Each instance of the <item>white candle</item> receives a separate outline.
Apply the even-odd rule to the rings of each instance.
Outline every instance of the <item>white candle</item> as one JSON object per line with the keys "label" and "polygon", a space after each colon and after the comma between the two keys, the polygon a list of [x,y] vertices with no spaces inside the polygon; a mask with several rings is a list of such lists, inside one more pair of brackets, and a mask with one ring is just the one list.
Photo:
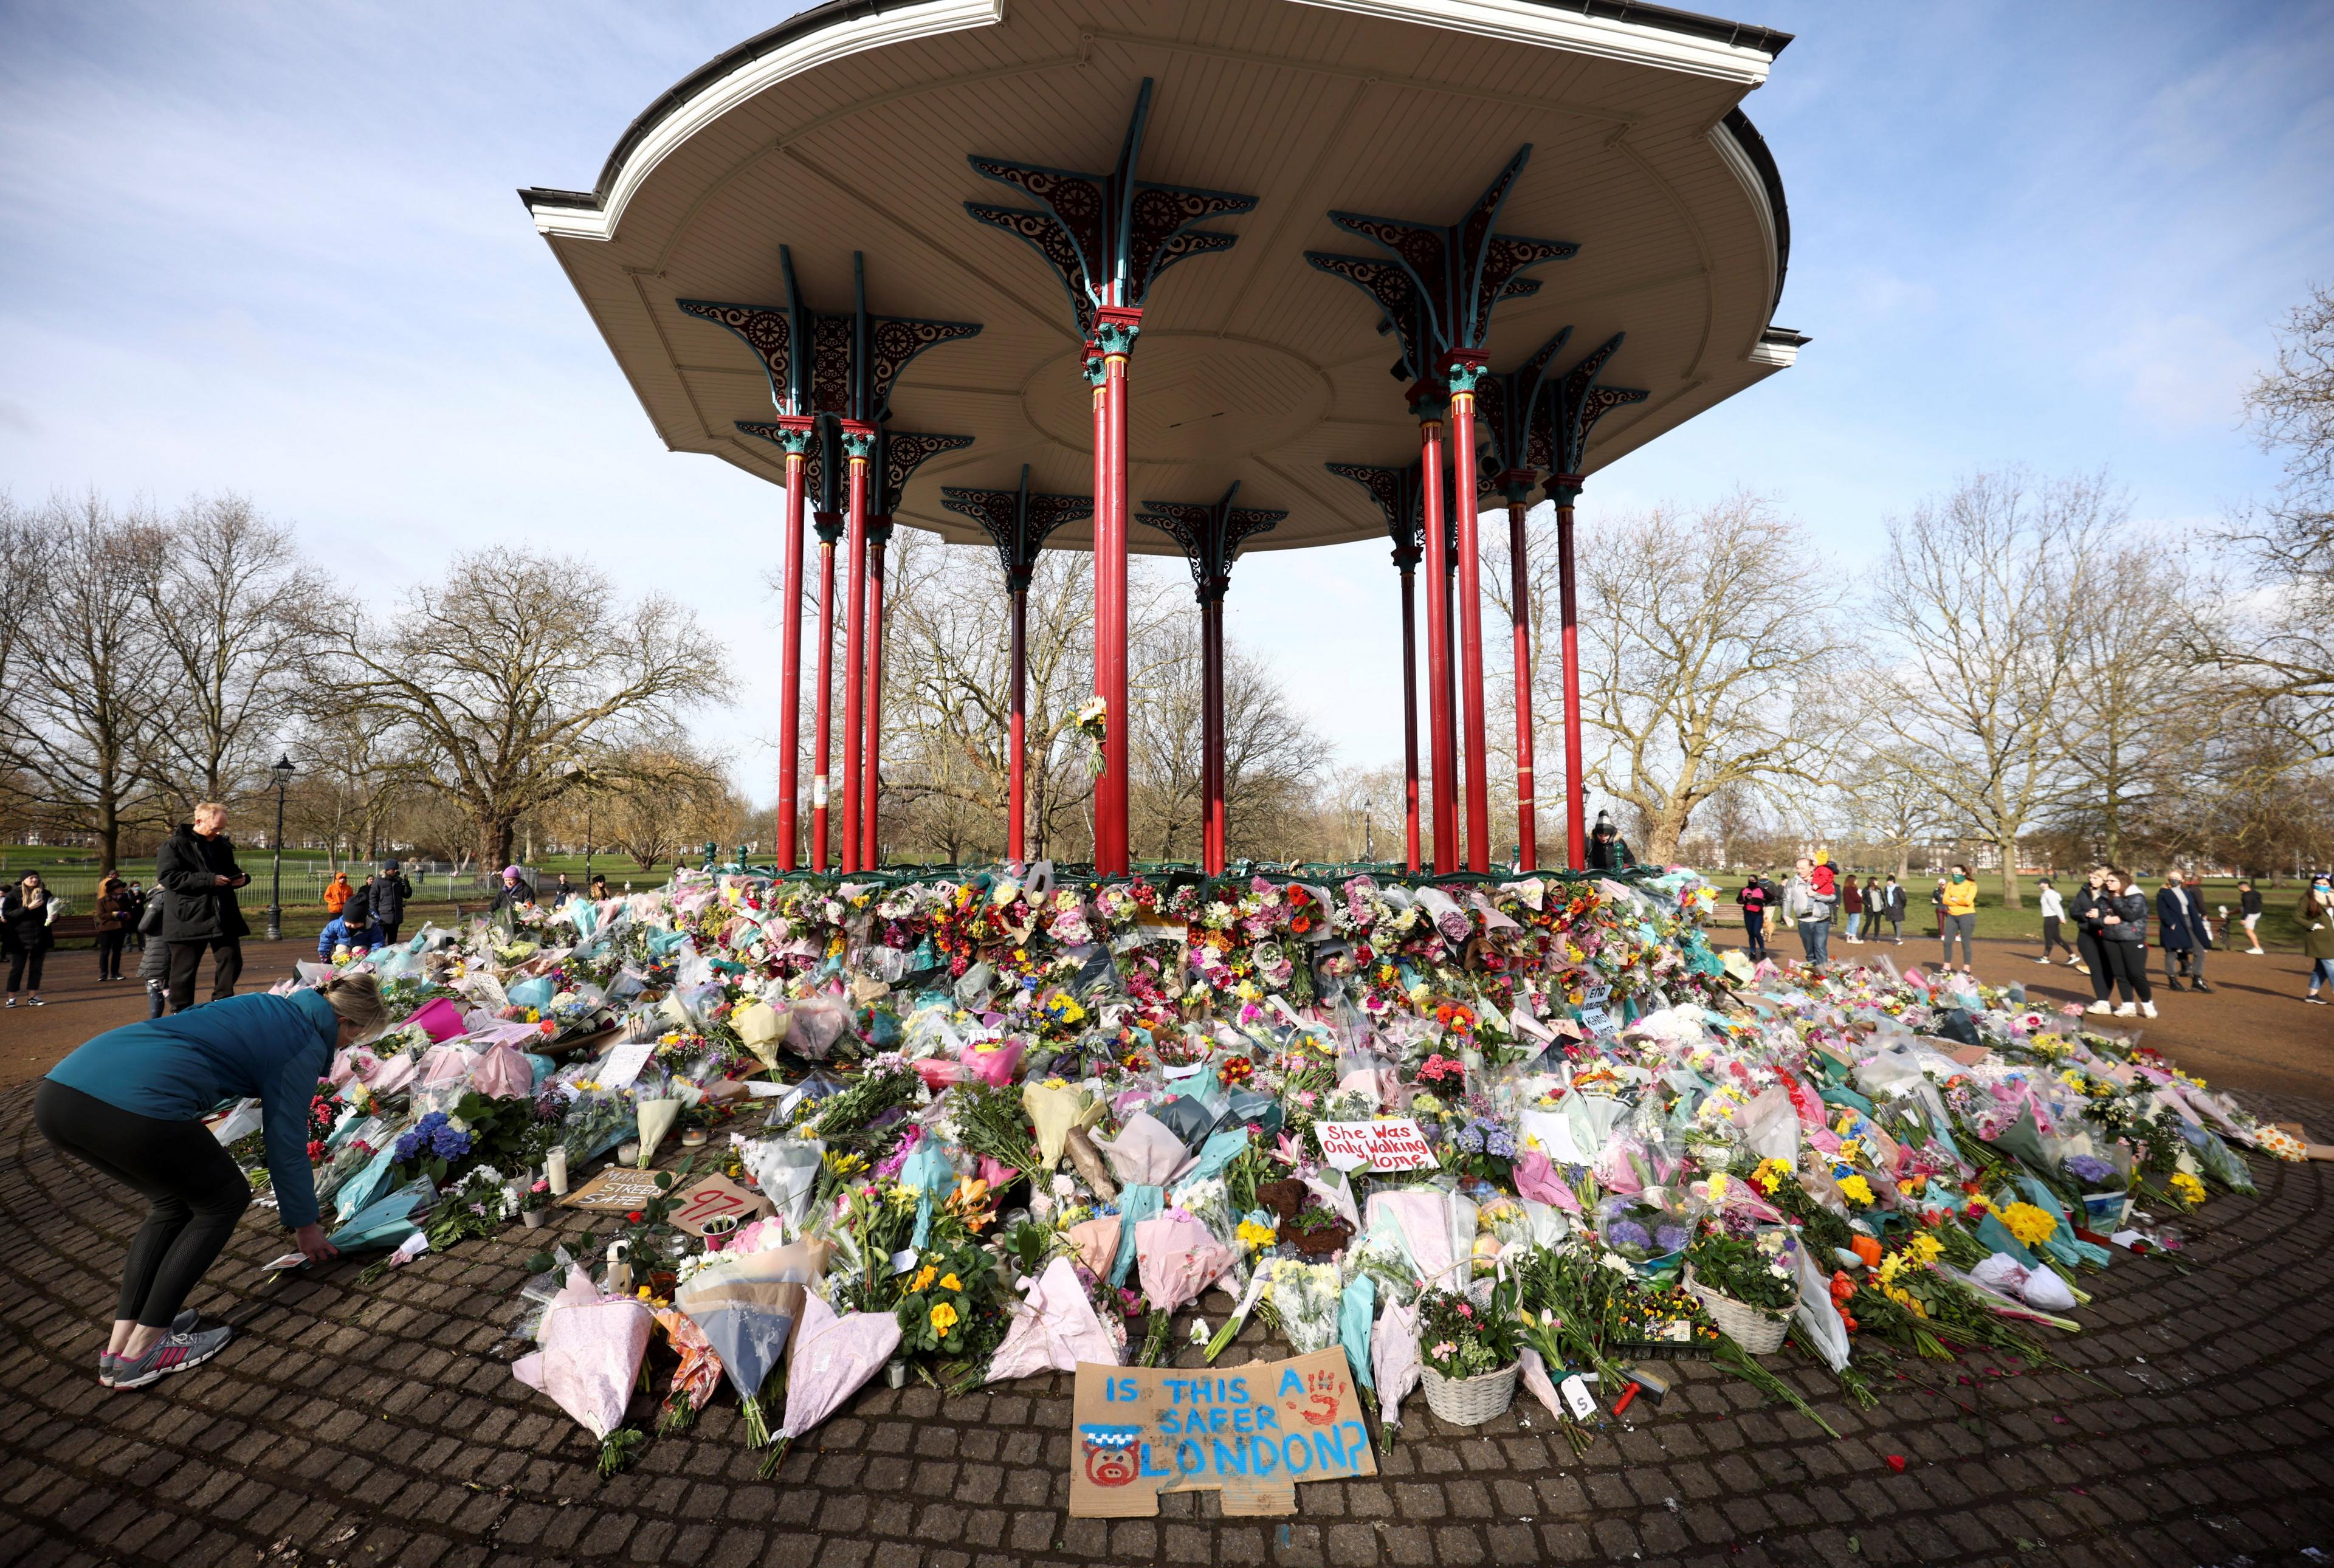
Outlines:
{"label": "white candle", "polygon": [[568,1190],[567,1156],[564,1146],[555,1146],[546,1153],[545,1172],[549,1191],[555,1196],[564,1196]]}

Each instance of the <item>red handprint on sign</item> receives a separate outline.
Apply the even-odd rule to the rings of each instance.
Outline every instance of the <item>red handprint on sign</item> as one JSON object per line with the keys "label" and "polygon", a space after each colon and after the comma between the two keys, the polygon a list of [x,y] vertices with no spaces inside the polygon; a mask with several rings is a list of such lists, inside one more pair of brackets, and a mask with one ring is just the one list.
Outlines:
{"label": "red handprint on sign", "polygon": [[1339,1418],[1339,1408],[1345,1390],[1342,1380],[1334,1371],[1324,1369],[1309,1373],[1305,1380],[1305,1398],[1301,1405],[1296,1400],[1283,1401],[1285,1409],[1314,1427],[1325,1428],[1336,1425]]}

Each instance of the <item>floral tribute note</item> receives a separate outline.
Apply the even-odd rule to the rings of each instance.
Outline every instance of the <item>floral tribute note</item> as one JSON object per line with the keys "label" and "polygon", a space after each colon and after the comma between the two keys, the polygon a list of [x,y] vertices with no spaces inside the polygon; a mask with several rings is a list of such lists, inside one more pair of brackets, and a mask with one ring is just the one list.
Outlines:
{"label": "floral tribute note", "polygon": [[690,1235],[702,1236],[708,1223],[719,1218],[734,1217],[741,1224],[774,1212],[774,1205],[766,1197],[748,1191],[723,1175],[708,1176],[686,1192],[667,1217],[672,1225]]}
{"label": "floral tribute note", "polygon": [[1155,1516],[1162,1491],[1218,1488],[1224,1515],[1294,1514],[1296,1483],[1374,1476],[1374,1458],[1345,1352],[1335,1347],[1290,1360],[1221,1369],[1139,1368],[1081,1362],[1077,1368],[1073,1415],[1071,1515],[1083,1517]]}
{"label": "floral tribute note", "polygon": [[665,1195],[657,1186],[658,1171],[612,1166],[559,1200],[560,1206],[593,1212],[622,1213],[644,1207],[647,1203]]}
{"label": "floral tribute note", "polygon": [[1402,1118],[1360,1122],[1319,1122],[1315,1125],[1326,1161],[1336,1169],[1345,1170],[1395,1171],[1434,1168],[1439,1162],[1414,1120]]}

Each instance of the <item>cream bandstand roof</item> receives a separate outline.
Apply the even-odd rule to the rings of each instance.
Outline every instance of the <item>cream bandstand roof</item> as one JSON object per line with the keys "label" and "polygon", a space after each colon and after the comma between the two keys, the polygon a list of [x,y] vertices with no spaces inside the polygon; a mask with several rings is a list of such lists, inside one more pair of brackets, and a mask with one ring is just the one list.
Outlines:
{"label": "cream bandstand roof", "polygon": [[[1140,178],[1258,197],[1255,210],[1205,226],[1239,236],[1230,251],[1178,264],[1152,290],[1131,364],[1131,497],[1135,502],[1212,500],[1239,480],[1241,504],[1290,513],[1249,548],[1279,549],[1384,536],[1384,519],[1362,487],[1324,471],[1326,461],[1403,466],[1419,452],[1391,337],[1362,292],[1307,265],[1305,251],[1370,252],[1327,219],[1331,208],[1452,224],[1524,142],[1534,149],[1498,224],[1500,232],[1577,243],[1577,255],[1538,268],[1538,293],[1500,303],[1490,322],[1491,369],[1504,371],[1564,325],[1574,329],[1559,368],[1625,331],[1604,382],[1651,392],[1596,427],[1586,467],[1594,470],[1792,362],[1802,338],[1770,324],[1789,252],[1788,219],[1772,158],[1737,105],[1763,81],[1788,34],[1617,0],[844,0],[805,12],[709,64],[655,103],[624,135],[591,192],[530,189],[521,195],[664,441],[783,484],[783,454],[734,422],[773,418],[766,373],[740,340],[676,308],[679,298],[783,305],[778,246],[788,245],[811,311],[850,312],[853,251],[863,251],[871,313],[981,322],[979,336],[934,347],[911,363],[892,398],[894,429],[974,436],[917,473],[896,518],[963,542],[984,540],[972,523],[940,505],[942,484],[1011,488],[1027,462],[1033,490],[1090,493],[1092,421],[1080,341],[1062,284],[1033,246],[966,216],[964,203],[1037,204],[975,173],[969,154],[1103,173],[1116,160],[1143,78],[1155,80]],[[1172,555],[1167,536],[1136,525],[1132,547]],[[1087,524],[1075,524],[1050,543],[1084,549]]]}

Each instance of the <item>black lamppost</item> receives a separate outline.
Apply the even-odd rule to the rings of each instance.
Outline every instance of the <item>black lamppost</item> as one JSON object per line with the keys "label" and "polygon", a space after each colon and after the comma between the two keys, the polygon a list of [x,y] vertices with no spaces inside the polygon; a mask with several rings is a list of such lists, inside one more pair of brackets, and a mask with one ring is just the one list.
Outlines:
{"label": "black lamppost", "polygon": [[583,790],[586,822],[586,841],[584,861],[585,894],[588,898],[591,884],[593,847],[592,776],[580,762],[570,758],[562,770],[574,785]]}
{"label": "black lamppost", "polygon": [[270,769],[277,795],[277,808],[275,832],[272,841],[273,861],[271,886],[271,903],[268,913],[267,936],[270,941],[281,940],[281,852],[284,830],[285,788],[296,769],[285,755]]}

